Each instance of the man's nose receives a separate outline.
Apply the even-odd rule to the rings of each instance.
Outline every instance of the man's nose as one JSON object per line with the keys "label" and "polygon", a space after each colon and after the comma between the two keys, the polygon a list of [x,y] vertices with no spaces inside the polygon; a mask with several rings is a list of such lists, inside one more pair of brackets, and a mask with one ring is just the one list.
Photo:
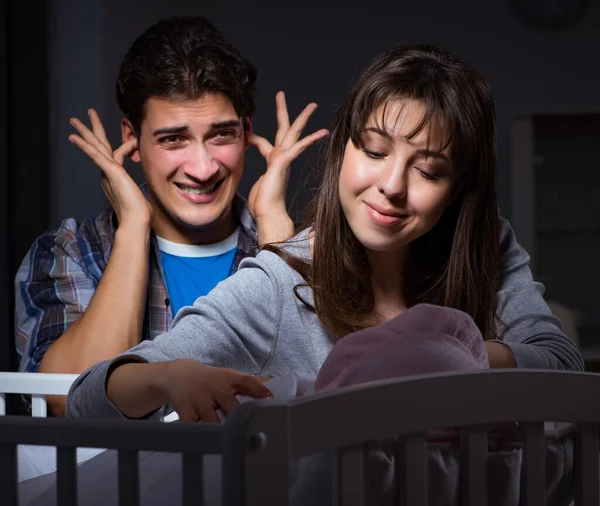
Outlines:
{"label": "man's nose", "polygon": [[190,151],[190,156],[182,166],[185,173],[190,177],[200,182],[205,182],[210,180],[219,170],[219,163],[216,159],[212,157],[208,150],[202,146]]}

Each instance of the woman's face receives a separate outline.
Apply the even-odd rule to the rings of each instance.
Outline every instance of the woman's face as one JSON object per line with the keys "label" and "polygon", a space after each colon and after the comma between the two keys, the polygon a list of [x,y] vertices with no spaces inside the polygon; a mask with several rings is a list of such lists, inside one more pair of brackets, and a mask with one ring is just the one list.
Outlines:
{"label": "woman's face", "polygon": [[411,100],[397,100],[381,107],[370,116],[362,136],[362,146],[355,146],[350,139],[346,147],[339,179],[339,193],[342,207],[352,231],[366,249],[375,252],[398,251],[429,231],[434,227],[451,201],[454,171],[450,159],[449,146],[444,148],[446,133],[433,121],[411,139],[406,138],[423,117],[425,106],[422,102]]}

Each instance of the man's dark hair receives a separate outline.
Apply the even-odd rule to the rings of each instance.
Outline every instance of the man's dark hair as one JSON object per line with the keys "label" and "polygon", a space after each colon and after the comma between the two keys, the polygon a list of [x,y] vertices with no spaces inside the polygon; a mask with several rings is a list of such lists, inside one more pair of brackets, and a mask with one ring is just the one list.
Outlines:
{"label": "man's dark hair", "polygon": [[200,98],[205,92],[220,92],[229,98],[237,114],[243,118],[251,116],[255,109],[255,87],[257,70],[231,44],[228,36],[203,17],[176,17],[158,22],[138,37],[129,49],[121,65],[116,85],[117,101],[126,118],[132,123],[135,133],[139,135],[147,100],[152,97],[174,100],[192,100]]}

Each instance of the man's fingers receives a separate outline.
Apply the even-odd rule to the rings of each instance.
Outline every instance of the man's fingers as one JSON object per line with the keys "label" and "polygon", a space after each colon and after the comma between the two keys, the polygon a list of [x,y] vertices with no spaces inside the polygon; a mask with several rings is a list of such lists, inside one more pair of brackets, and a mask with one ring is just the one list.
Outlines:
{"label": "man's fingers", "polygon": [[123,144],[113,153],[113,157],[116,163],[122,166],[124,162],[124,158],[132,154],[136,150],[138,149],[138,142],[137,138],[133,138]]}
{"label": "man's fingers", "polygon": [[306,125],[310,117],[318,107],[316,103],[312,103],[307,105],[293,123],[285,137],[281,141],[290,144],[296,141],[299,137],[302,131]]}
{"label": "man's fingers", "polygon": [[266,159],[272,151],[273,147],[266,139],[257,135],[253,133],[249,133],[247,138],[249,143],[257,148],[262,156]]}
{"label": "man's fingers", "polygon": [[272,397],[272,393],[263,383],[253,376],[245,375],[238,378],[233,385],[237,393],[241,394],[245,394],[255,398],[268,398]]}
{"label": "man's fingers", "polygon": [[100,119],[99,115],[95,109],[89,109],[88,112],[92,128],[92,131],[109,152],[113,151],[108,140],[102,123]]}
{"label": "man's fingers", "polygon": [[77,118],[71,118],[70,123],[73,127],[85,141],[93,146],[99,151],[108,156],[112,156],[112,151],[106,147],[90,129]]}
{"label": "man's fingers", "polygon": [[279,128],[288,128],[290,124],[289,121],[289,117],[285,95],[284,91],[279,91],[276,95],[276,105],[277,119]]}
{"label": "man's fingers", "polygon": [[290,125],[289,116],[284,91],[279,91],[276,95],[276,109],[278,128],[275,141],[276,145],[281,141],[289,129]]}
{"label": "man's fingers", "polygon": [[322,129],[316,132],[315,132],[296,142],[286,149],[282,149],[277,153],[278,157],[277,161],[275,161],[275,155],[272,156],[271,164],[268,170],[273,169],[288,169],[291,163],[304,151],[309,147],[329,135],[329,131],[326,129]]}
{"label": "man's fingers", "polygon": [[114,171],[114,161],[110,159],[94,146],[90,144],[80,137],[76,135],[70,135],[68,139],[93,160],[108,178]]}
{"label": "man's fingers", "polygon": [[309,135],[297,142],[290,150],[293,154],[294,159],[300,154],[308,147],[329,135],[329,131],[326,129],[322,129]]}

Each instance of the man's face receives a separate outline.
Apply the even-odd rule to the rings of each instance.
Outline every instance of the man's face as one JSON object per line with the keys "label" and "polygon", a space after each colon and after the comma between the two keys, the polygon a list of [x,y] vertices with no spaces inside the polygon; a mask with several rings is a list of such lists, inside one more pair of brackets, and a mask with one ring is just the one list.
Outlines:
{"label": "man's face", "polygon": [[[146,102],[144,118],[140,126],[139,151],[131,158],[142,163],[144,177],[147,183],[154,214],[153,226],[156,233],[163,238],[181,243],[211,243],[224,239],[234,231],[236,223],[231,211],[231,204],[239,184],[244,165],[244,155],[247,147],[243,119],[237,115],[231,102],[225,95],[218,93],[206,93],[196,100],[176,101],[152,97]],[[126,136],[127,125],[125,120],[122,135]]]}

